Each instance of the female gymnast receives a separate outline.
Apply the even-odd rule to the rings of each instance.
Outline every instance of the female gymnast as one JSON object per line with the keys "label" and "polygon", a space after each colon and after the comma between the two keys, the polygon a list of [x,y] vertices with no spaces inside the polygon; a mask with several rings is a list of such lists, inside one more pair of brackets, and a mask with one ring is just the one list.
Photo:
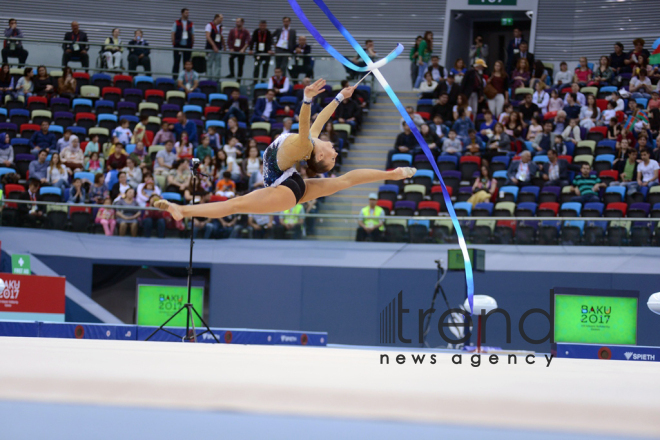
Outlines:
{"label": "female gymnast", "polygon": [[321,141],[318,137],[322,129],[340,103],[346,98],[351,97],[357,86],[344,88],[332,102],[328,104],[318,116],[310,131],[311,102],[313,98],[324,90],[325,80],[321,79],[305,88],[303,104],[300,114],[299,133],[281,135],[264,151],[264,180],[265,188],[222,202],[188,206],[177,205],[162,199],[156,202],[155,206],[170,213],[176,221],[184,217],[222,218],[234,214],[262,214],[278,212],[292,208],[297,204],[324,197],[357,185],[386,180],[399,180],[412,177],[417,172],[415,168],[405,167],[387,171],[364,169],[350,171],[340,177],[332,178],[303,179],[294,167],[301,161],[306,160],[308,168],[318,174],[325,173],[334,167],[337,153],[330,142]]}

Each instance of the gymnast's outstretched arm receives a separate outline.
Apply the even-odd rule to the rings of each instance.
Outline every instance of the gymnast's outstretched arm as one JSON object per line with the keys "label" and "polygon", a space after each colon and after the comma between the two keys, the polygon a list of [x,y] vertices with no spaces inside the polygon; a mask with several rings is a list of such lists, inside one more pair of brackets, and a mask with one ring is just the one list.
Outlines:
{"label": "gymnast's outstretched arm", "polygon": [[[334,113],[337,108],[340,102],[335,99],[327,105],[317,117],[312,127],[311,132],[311,138],[318,138],[322,130],[326,123]],[[350,87],[344,88],[341,93],[345,99],[351,97],[358,85]]]}

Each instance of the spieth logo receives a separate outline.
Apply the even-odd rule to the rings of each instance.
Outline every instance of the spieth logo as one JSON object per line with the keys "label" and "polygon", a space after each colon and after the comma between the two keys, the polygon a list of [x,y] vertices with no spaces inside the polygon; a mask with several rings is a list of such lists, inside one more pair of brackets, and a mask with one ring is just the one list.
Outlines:
{"label": "spieth logo", "polygon": [[636,354],[632,352],[625,352],[624,354],[627,360],[636,360],[651,361],[655,361],[655,355],[651,354]]}
{"label": "spieth logo", "polygon": [[281,342],[297,342],[297,337],[293,336],[289,336],[281,335]]}

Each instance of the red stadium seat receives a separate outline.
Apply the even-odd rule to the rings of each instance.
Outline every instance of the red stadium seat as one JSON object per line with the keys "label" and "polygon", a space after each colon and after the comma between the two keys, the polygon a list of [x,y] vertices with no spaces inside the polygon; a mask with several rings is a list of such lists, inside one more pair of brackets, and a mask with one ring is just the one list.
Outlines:
{"label": "red stadium seat", "polygon": [[177,118],[173,117],[169,117],[167,118],[163,118],[162,120],[163,122],[167,122],[169,124],[174,124],[178,123],[178,122]]}
{"label": "red stadium seat", "polygon": [[426,121],[430,120],[430,113],[428,112],[416,112],[416,114],[418,114]]}
{"label": "red stadium seat", "polygon": [[76,113],[75,119],[76,123],[82,119],[86,119],[94,121],[96,121],[96,115],[93,113],[82,112],[77,114]]}
{"label": "red stadium seat", "polygon": [[34,124],[21,124],[20,129],[20,133],[23,134],[23,132],[28,131],[37,132],[35,131],[40,131],[40,125]]}
{"label": "red stadium seat", "polygon": [[605,138],[607,135],[607,127],[605,126],[595,126],[597,127],[593,127],[588,131],[591,132],[597,132],[601,133]]}
{"label": "red stadium seat", "polygon": [[477,156],[464,156],[460,158],[460,163],[471,162],[473,162],[479,165],[480,167],[481,163],[481,158]]}
{"label": "red stadium seat", "polygon": [[[440,185],[436,185],[431,188],[431,193],[435,193],[442,192],[442,186]],[[453,192],[453,188],[451,187],[447,187],[447,191],[450,197],[451,197]]]}
{"label": "red stadium seat", "polygon": [[27,103],[27,109],[31,111],[33,110],[40,109],[46,109],[48,105],[48,101],[47,98],[40,96],[33,96],[28,98]]}
{"label": "red stadium seat", "polygon": [[609,203],[606,208],[606,212],[608,211],[612,212],[613,211],[619,211],[622,218],[626,216],[626,214],[628,206],[626,203],[620,202],[615,202],[613,203]]}
{"label": "red stadium seat", "polygon": [[546,202],[541,204],[540,204],[538,208],[537,214],[538,216],[538,211],[545,210],[554,212],[554,216],[558,216],[557,215],[559,208],[559,204],[555,202]]}
{"label": "red stadium seat", "polygon": [[619,173],[617,170],[604,170],[599,173],[599,177],[602,179],[604,177],[609,177],[613,179],[613,181],[618,181]]}
{"label": "red stadium seat", "polygon": [[439,202],[433,201],[421,201],[418,205],[418,210],[426,209],[430,209],[435,211],[436,213],[439,212],[441,207]]}
{"label": "red stadium seat", "polygon": [[85,141],[80,143],[80,147],[84,153],[85,149],[86,151],[86,147],[88,143],[88,141]]}
{"label": "red stadium seat", "polygon": [[376,204],[386,210],[386,215],[389,215],[393,208],[393,202],[389,200],[378,200]]}
{"label": "red stadium seat", "polygon": [[70,206],[69,209],[69,214],[71,214],[77,212],[83,212],[90,213],[92,212],[92,208],[86,207],[74,206]]}
{"label": "red stadium seat", "polygon": [[227,200],[227,197],[222,196],[218,195],[212,195],[210,198],[210,202],[222,202]]}
{"label": "red stadium seat", "polygon": [[571,164],[573,159],[573,157],[568,155],[562,155],[557,157],[559,158],[557,159],[562,159],[566,161],[567,163]]}
{"label": "red stadium seat", "polygon": [[596,102],[597,107],[601,110],[601,112],[606,110],[607,109],[607,105],[609,101],[605,99],[597,99]]}
{"label": "red stadium seat", "polygon": [[544,120],[551,120],[555,118],[557,114],[557,112],[555,111],[551,112],[548,112],[544,114]]}

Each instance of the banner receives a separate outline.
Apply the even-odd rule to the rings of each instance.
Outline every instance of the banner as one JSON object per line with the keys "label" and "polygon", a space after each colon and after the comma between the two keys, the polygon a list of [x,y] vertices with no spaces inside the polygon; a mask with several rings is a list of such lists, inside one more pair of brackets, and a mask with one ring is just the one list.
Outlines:
{"label": "banner", "polygon": [[21,275],[2,273],[0,276],[4,282],[5,288],[0,294],[0,319],[26,321],[46,321],[63,322],[65,318],[65,277],[54,277],[30,275]]}

